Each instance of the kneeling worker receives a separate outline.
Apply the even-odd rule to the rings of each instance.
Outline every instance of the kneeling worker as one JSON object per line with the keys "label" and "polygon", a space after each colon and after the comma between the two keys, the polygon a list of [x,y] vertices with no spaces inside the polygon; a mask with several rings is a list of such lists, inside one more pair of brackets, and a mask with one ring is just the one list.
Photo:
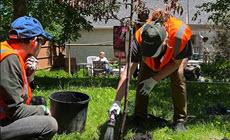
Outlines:
{"label": "kneeling worker", "polygon": [[13,140],[50,139],[54,136],[58,129],[58,125],[56,120],[52,117],[48,108],[44,105],[29,105],[32,95],[31,87],[29,86],[33,78],[34,73],[37,68],[38,61],[36,58],[41,48],[45,43],[47,39],[51,39],[52,35],[44,31],[42,26],[38,20],[34,18],[30,17],[20,17],[11,24],[11,28],[9,32],[9,41],[1,42],[0,73],[0,139],[3,140]]}

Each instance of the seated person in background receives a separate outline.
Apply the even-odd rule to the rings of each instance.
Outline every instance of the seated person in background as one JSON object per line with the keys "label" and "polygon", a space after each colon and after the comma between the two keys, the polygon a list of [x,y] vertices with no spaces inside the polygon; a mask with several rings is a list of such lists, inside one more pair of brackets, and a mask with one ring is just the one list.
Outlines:
{"label": "seated person in background", "polygon": [[105,56],[105,52],[100,52],[99,57],[94,60],[95,61],[104,61],[106,64],[106,70],[107,72],[111,72],[111,68],[109,66],[109,62]]}

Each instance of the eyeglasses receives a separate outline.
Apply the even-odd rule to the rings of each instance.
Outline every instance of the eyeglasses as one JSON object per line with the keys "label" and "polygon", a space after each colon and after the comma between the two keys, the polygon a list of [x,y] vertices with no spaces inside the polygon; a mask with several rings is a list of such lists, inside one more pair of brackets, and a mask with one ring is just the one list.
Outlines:
{"label": "eyeglasses", "polygon": [[39,36],[38,35],[37,40],[42,42],[40,43],[43,45],[45,45],[46,41],[47,41],[46,38],[42,37],[43,36]]}

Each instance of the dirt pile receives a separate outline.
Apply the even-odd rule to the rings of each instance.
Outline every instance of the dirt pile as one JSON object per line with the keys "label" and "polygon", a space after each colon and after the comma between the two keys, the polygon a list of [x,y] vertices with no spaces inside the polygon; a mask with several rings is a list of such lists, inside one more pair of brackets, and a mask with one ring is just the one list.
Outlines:
{"label": "dirt pile", "polygon": [[132,139],[133,140],[152,140],[153,137],[152,134],[148,133],[146,134],[140,133],[138,133],[134,135]]}

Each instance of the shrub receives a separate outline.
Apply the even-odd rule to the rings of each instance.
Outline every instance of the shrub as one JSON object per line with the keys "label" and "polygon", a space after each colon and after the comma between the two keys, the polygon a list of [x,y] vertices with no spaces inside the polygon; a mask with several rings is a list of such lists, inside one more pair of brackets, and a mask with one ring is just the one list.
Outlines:
{"label": "shrub", "polygon": [[230,61],[229,61],[225,59],[221,59],[220,61],[214,63],[208,64],[201,64],[201,70],[205,77],[210,78],[214,81],[220,81],[225,82],[229,81],[230,73]]}

